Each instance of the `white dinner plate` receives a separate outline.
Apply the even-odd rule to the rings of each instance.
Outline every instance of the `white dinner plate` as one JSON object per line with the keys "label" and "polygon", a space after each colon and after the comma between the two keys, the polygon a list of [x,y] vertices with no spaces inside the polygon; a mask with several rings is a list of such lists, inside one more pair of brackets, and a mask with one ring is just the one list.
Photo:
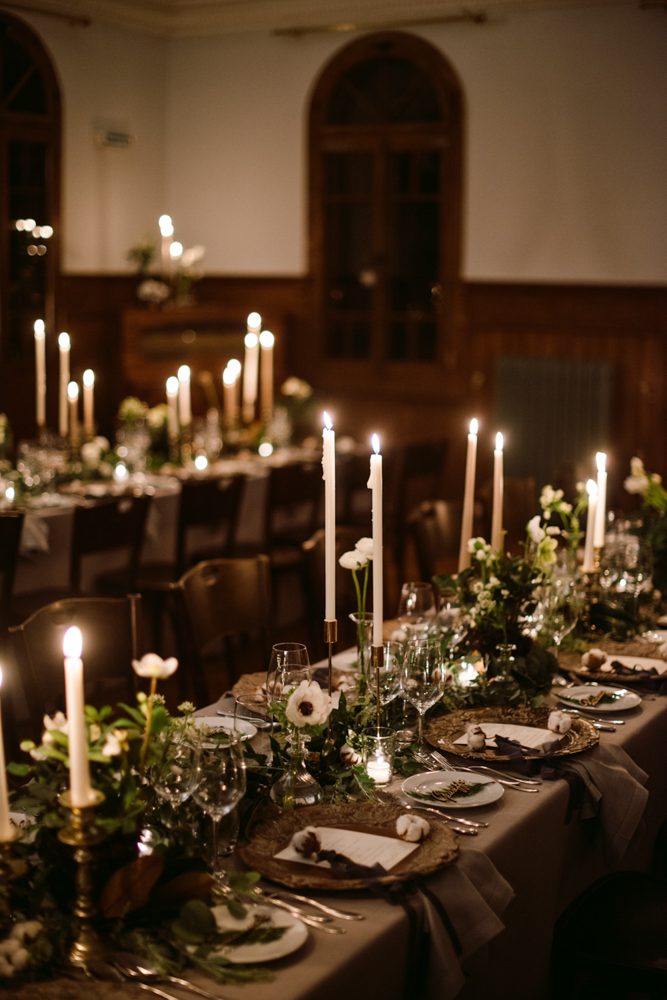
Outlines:
{"label": "white dinner plate", "polygon": [[[601,685],[581,684],[583,685],[573,685],[558,693],[559,700],[565,704],[574,707],[581,707],[585,711],[613,713],[632,709],[641,704],[641,696],[626,688],[618,688]],[[602,703],[592,706],[581,705],[581,700],[592,694],[597,693],[601,690],[617,696],[613,702]]]}
{"label": "white dinner plate", "polygon": [[[196,727],[206,726],[210,728],[213,733],[217,732],[234,733],[234,716],[193,716]],[[252,739],[257,733],[257,728],[251,723],[241,719],[236,719],[236,730],[242,734],[244,739]]]}
{"label": "white dinner plate", "polygon": [[[446,809],[455,808],[472,808],[489,804],[499,799],[504,793],[504,787],[492,778],[485,775],[479,775],[464,771],[446,771],[440,770],[413,775],[405,780],[402,785],[402,791],[416,804],[429,807],[434,806]],[[426,793],[431,792],[436,788],[447,788],[454,780],[461,780],[469,784],[483,784],[484,788],[469,797],[440,802],[436,799],[425,800],[417,797],[412,793],[417,792]]]}
{"label": "white dinner plate", "polygon": [[[222,956],[233,964],[257,963],[270,961],[281,958],[294,952],[304,944],[308,936],[308,928],[296,917],[287,911],[266,905],[244,904],[249,916],[257,914],[269,917],[269,922],[263,926],[283,927],[287,928],[279,939],[265,943],[257,943],[241,944],[235,947],[229,946],[220,946],[212,954]],[[230,915],[227,906],[216,906],[212,909],[221,932],[239,925]]]}

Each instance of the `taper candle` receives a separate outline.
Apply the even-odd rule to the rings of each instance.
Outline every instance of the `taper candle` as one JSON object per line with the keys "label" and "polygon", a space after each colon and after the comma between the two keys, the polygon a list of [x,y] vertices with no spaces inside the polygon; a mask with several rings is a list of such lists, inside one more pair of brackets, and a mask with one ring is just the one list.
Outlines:
{"label": "taper candle", "polygon": [[45,325],[43,319],[37,319],[34,324],[36,375],[36,421],[38,429],[43,429],[46,424],[46,370],[45,347]]}
{"label": "taper candle", "polygon": [[235,358],[231,358],[227,364],[227,369],[235,374],[234,393],[234,421],[238,421],[240,414],[240,398],[241,380],[242,366],[240,361]]}
{"label": "taper candle", "polygon": [[178,437],[179,428],[178,419],[178,396],[179,384],[177,376],[170,376],[166,381],[166,391],[168,410],[168,438],[171,443],[175,442]]}
{"label": "taper candle", "polygon": [[594,553],[594,542],[597,504],[598,490],[596,482],[592,478],[587,481],[588,502],[587,523],[585,541],[583,573],[591,573],[595,570]]}
{"label": "taper candle", "polygon": [[605,541],[606,517],[606,491],[607,487],[606,454],[601,452],[596,453],[597,473],[597,504],[595,520],[595,529],[594,544],[596,548],[604,547]]}
{"label": "taper candle", "polygon": [[471,558],[468,548],[468,542],[472,538],[473,526],[476,459],[478,423],[477,419],[473,418],[470,423],[467,453],[462,523],[458,569],[459,572],[469,567],[471,562]]}
{"label": "taper candle", "polygon": [[178,370],[179,394],[178,398],[179,408],[179,416],[181,427],[185,427],[190,425],[192,417],[191,406],[191,373],[188,365],[181,365]]}
{"label": "taper candle", "polygon": [[260,333],[259,341],[261,349],[260,360],[260,415],[263,422],[267,423],[272,419],[273,411],[274,352],[274,335],[269,331],[265,330]]}
{"label": "taper candle", "polygon": [[59,433],[62,438],[66,438],[68,431],[68,386],[70,379],[70,338],[67,332],[61,332],[58,339],[60,364],[59,366],[60,374],[59,397]]}
{"label": "taper candle", "polygon": [[255,405],[257,397],[259,353],[259,334],[261,327],[261,316],[253,311],[247,318],[247,333],[245,337],[245,347],[243,381],[243,421],[250,424],[255,418]]}
{"label": "taper candle", "polygon": [[382,475],[382,457],[380,453],[380,443],[378,437],[375,433],[372,437],[373,452],[370,457],[370,474],[367,486],[372,490],[372,529],[373,551],[373,646],[383,646],[383,519],[382,496],[383,492]]}
{"label": "taper candle", "polygon": [[70,771],[70,790],[72,806],[85,807],[90,805],[91,793],[89,766],[87,752],[88,743],[84,709],[83,664],[81,657],[82,649],[82,639],[80,630],[75,625],[66,631],[63,643],[69,751]]}
{"label": "taper candle", "polygon": [[77,382],[71,381],[68,385],[69,417],[69,425],[70,443],[73,448],[79,446],[79,428],[78,411],[79,389]]}
{"label": "taper candle", "polygon": [[94,385],[95,379],[94,372],[90,369],[86,369],[83,374],[83,410],[84,432],[86,438],[92,438],[95,432],[94,423]]}
{"label": "taper candle", "polygon": [[235,421],[236,399],[236,389],[237,375],[235,370],[230,370],[229,365],[224,371],[222,376],[223,388],[223,404],[225,424],[229,427],[233,426]]}
{"label": "taper candle", "polygon": [[494,474],[491,543],[492,550],[497,552],[502,551],[503,543],[503,500],[504,486],[503,463],[503,434],[499,431],[496,435],[496,444],[494,452]]}
{"label": "taper candle", "polygon": [[[0,709],[0,842],[6,842],[13,839],[13,830],[10,816],[5,759],[1,707]],[[0,670],[0,687],[1,689],[3,677],[1,667]]]}
{"label": "taper candle", "polygon": [[335,582],[336,574],[336,520],[335,497],[335,433],[329,414],[325,411],[323,415],[324,426],[323,431],[323,454],[322,461],[325,486],[325,612],[324,617],[326,621],[334,621],[336,617]]}
{"label": "taper candle", "polygon": [[171,272],[171,261],[170,250],[173,238],[174,229],[170,215],[165,214],[159,217],[159,226],[161,234],[161,268],[163,277],[167,277]]}

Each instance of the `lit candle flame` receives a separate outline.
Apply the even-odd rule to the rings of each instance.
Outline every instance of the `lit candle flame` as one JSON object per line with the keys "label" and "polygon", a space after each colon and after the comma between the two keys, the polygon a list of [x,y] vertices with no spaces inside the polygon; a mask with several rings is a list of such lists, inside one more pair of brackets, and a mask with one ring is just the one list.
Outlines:
{"label": "lit candle flame", "polygon": [[174,241],[169,248],[169,253],[171,257],[175,259],[180,257],[183,253],[183,244],[177,241]]}
{"label": "lit candle flame", "polygon": [[247,333],[244,339],[245,346],[248,348],[252,348],[256,347],[258,343],[258,339],[257,334],[251,332]]}
{"label": "lit candle flame", "polygon": [[377,434],[373,434],[371,439],[373,450],[376,455],[380,453],[380,443],[379,438]]}
{"label": "lit candle flame", "polygon": [[503,435],[501,432],[497,432],[496,437],[496,443],[495,445],[496,451],[502,452],[504,443],[503,439]]}
{"label": "lit candle flame", "polygon": [[68,333],[63,332],[59,335],[58,340],[59,348],[62,350],[68,350],[70,347],[70,338]]}
{"label": "lit candle flame", "polygon": [[273,334],[269,330],[265,330],[260,333],[259,340],[261,347],[266,349],[274,346],[275,339]]}
{"label": "lit candle flame", "polygon": [[186,382],[190,380],[190,376],[191,374],[189,365],[181,365],[178,370],[178,378],[179,382]]}
{"label": "lit candle flame", "polygon": [[43,319],[37,319],[34,324],[34,332],[36,337],[43,337],[45,333],[45,325]]}
{"label": "lit candle flame", "polygon": [[606,468],[606,454],[602,452],[596,452],[596,462],[598,471],[603,472]]}
{"label": "lit candle flame", "polygon": [[234,358],[229,360],[227,365],[227,369],[232,372],[233,372],[238,376],[242,370],[242,366],[240,361]]}
{"label": "lit candle flame", "polygon": [[63,651],[66,658],[80,659],[82,651],[82,637],[80,629],[76,626],[72,626],[66,631],[63,642]]}
{"label": "lit candle flame", "polygon": [[237,376],[237,372],[235,370],[231,370],[228,366],[223,372],[222,379],[224,385],[230,386],[235,384]]}
{"label": "lit candle flame", "polygon": [[165,214],[159,217],[159,226],[162,237],[169,237],[173,235],[174,229],[171,217]]}
{"label": "lit candle flame", "polygon": [[95,381],[94,370],[88,369],[83,372],[83,384],[88,387],[93,386]]}
{"label": "lit candle flame", "polygon": [[476,436],[478,432],[478,422],[477,418],[473,418],[470,422],[469,429],[469,433]]}
{"label": "lit candle flame", "polygon": [[176,394],[178,391],[178,380],[176,376],[170,376],[166,382],[166,388],[168,393],[172,394]]}
{"label": "lit candle flame", "polygon": [[597,483],[592,479],[588,479],[587,484],[587,491],[590,498],[596,497],[598,492],[597,487]]}
{"label": "lit candle flame", "polygon": [[333,430],[333,425],[331,419],[327,411],[323,411],[323,422],[325,426],[328,430]]}
{"label": "lit candle flame", "polygon": [[78,399],[79,393],[79,389],[78,384],[74,381],[69,381],[67,390],[68,398],[72,401]]}
{"label": "lit candle flame", "polygon": [[247,327],[258,328],[261,326],[261,317],[259,313],[255,312],[251,312],[247,318]]}

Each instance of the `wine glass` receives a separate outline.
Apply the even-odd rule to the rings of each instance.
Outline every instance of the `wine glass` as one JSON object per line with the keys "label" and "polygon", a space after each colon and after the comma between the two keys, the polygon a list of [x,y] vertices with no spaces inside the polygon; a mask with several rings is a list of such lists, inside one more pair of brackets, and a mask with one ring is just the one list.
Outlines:
{"label": "wine glass", "polygon": [[411,636],[415,636],[426,633],[435,616],[435,603],[433,587],[429,582],[407,582],[402,585],[397,617],[400,624]]}
{"label": "wine glass", "polygon": [[273,645],[266,682],[267,700],[272,701],[285,702],[289,693],[304,679],[310,680],[310,663],[307,649],[304,644],[291,642],[284,642]]}
{"label": "wine glass", "polygon": [[557,578],[543,588],[540,600],[542,615],[541,630],[552,637],[558,656],[558,650],[564,637],[574,629],[584,605],[584,598],[582,593],[576,589],[575,582],[567,578]]}
{"label": "wine glass", "polygon": [[418,737],[419,744],[423,744],[423,719],[425,714],[442,696],[444,691],[446,672],[442,645],[439,639],[429,639],[425,637],[413,641],[408,645],[404,677],[405,698],[417,709],[419,718]]}
{"label": "wine glass", "polygon": [[212,850],[212,870],[215,877],[220,880],[224,875],[218,859],[219,826],[222,818],[232,811],[244,796],[246,789],[246,772],[241,739],[236,734],[214,743],[204,743],[198,749],[196,764],[197,781],[193,793],[193,799],[207,815],[211,817],[213,825]]}
{"label": "wine glass", "polygon": [[[384,643],[384,655],[383,664],[379,672],[379,698],[381,707],[386,707],[399,696],[403,689],[403,674],[405,655],[405,643],[389,641]],[[377,684],[377,678],[373,679]]]}
{"label": "wine glass", "polygon": [[149,771],[149,776],[153,787],[160,798],[170,804],[174,810],[187,801],[196,786],[198,778],[197,769],[197,750],[188,740],[178,740],[174,742],[166,743],[161,757]]}

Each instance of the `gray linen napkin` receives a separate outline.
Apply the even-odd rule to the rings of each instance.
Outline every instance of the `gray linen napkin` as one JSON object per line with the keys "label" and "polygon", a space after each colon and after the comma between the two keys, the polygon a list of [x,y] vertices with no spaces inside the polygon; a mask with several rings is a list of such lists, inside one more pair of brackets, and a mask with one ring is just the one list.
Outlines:
{"label": "gray linen napkin", "polygon": [[611,868],[615,868],[623,856],[642,818],[647,802],[649,793],[644,786],[649,777],[620,746],[600,743],[595,749],[561,762],[560,766],[577,772],[584,781],[586,792],[579,814],[581,820],[594,817],[598,818],[600,843],[605,863]]}
{"label": "gray linen napkin", "polygon": [[514,896],[514,892],[486,855],[478,851],[464,849],[459,851],[458,862],[427,878],[427,887],[441,902],[457,935],[462,950],[459,957],[435,907],[424,893],[419,893],[423,908],[423,932],[430,934],[429,966],[423,1000],[451,1000],[458,995],[467,980],[460,964],[505,929],[500,916]]}

